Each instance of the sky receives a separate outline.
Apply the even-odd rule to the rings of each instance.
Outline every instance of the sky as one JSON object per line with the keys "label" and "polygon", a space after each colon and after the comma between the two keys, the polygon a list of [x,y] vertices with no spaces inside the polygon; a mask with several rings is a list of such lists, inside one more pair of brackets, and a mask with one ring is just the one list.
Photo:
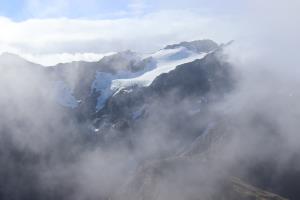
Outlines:
{"label": "sky", "polygon": [[[300,4],[295,0],[284,1],[280,0],[268,0],[262,1],[254,0],[161,0],[45,0],[0,0],[0,52],[9,52],[18,54],[31,61],[46,65],[53,65],[60,62],[67,62],[75,60],[97,60],[108,54],[129,49],[137,52],[146,53],[156,51],[166,45],[184,41],[188,41],[208,38],[220,43],[225,43],[232,40],[241,41],[250,41],[249,39],[257,38],[255,34],[262,34],[265,28],[267,33],[274,28],[273,19],[276,13],[281,12],[280,18],[286,13],[297,13]],[[283,22],[279,24],[285,25],[287,23]]]}
{"label": "sky", "polygon": [[15,21],[21,21],[33,18],[55,18],[59,17],[93,19],[107,19],[138,16],[149,13],[167,9],[184,9],[197,10],[198,12],[215,14],[216,13],[222,13],[239,11],[241,8],[241,2],[230,0],[225,2],[220,0],[188,0],[184,1],[174,0],[175,1],[167,0],[84,0],[86,1],[78,0],[55,0],[51,1],[45,0],[1,0],[0,14]]}
{"label": "sky", "polygon": [[41,0],[1,0],[1,14],[10,18],[17,21],[20,21],[32,18],[66,17],[69,18],[89,18],[87,19],[96,18],[111,18],[120,16],[135,12],[135,9],[141,9],[143,8],[138,6],[144,6],[138,1],[132,1],[120,0],[116,1],[92,0],[88,0],[84,1],[80,0],[55,0],[51,1]]}

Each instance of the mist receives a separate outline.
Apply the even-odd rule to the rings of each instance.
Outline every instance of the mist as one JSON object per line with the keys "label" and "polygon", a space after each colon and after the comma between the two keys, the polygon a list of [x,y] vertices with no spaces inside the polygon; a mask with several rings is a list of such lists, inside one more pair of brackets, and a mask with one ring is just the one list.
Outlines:
{"label": "mist", "polygon": [[[26,62],[9,56],[0,63],[0,103],[1,107],[0,120],[0,199],[131,199],[160,199],[214,199],[225,190],[223,185],[232,177],[237,177],[263,189],[290,199],[298,199],[300,195],[298,191],[299,182],[300,156],[299,113],[300,59],[298,55],[300,28],[299,3],[293,0],[286,2],[279,1],[245,1],[246,12],[230,17],[238,20],[234,23],[230,23],[230,27],[235,27],[233,35],[223,31],[226,36],[235,36],[233,43],[223,48],[221,53],[217,55],[220,62],[226,66],[231,79],[229,89],[220,93],[213,91],[205,95],[199,94],[183,98],[176,89],[161,96],[150,96],[144,109],[146,113],[129,128],[122,131],[114,129],[105,129],[105,132],[95,133],[89,120],[79,120],[72,110],[60,106],[56,101],[58,91],[54,89],[53,79],[45,74],[43,66]],[[169,34],[159,33],[154,36],[142,36],[143,30],[137,34],[141,41],[151,38],[155,43],[149,48],[139,47],[135,49],[152,50],[167,43],[183,39],[193,40],[198,33],[193,27],[191,35],[172,35],[172,39],[165,39]],[[119,51],[118,42],[129,48],[134,48],[140,43],[135,43],[130,36],[124,39],[117,34],[116,38],[110,38],[108,42],[100,39],[96,43],[104,43],[105,50]],[[80,40],[77,44],[62,47],[62,51],[79,52],[81,45]],[[89,51],[103,52],[88,44],[81,52]],[[61,51],[56,49],[50,45],[50,53]],[[23,46],[22,52],[32,50]],[[93,59],[100,59],[99,55],[93,54]],[[33,47],[33,52],[40,48],[38,45]],[[136,22],[136,27],[141,28],[140,22]],[[217,36],[216,32],[207,36]],[[185,27],[183,22],[178,28]],[[117,42],[112,45],[110,39]],[[125,24],[132,23],[125,20]],[[176,27],[171,32],[176,32]]]}

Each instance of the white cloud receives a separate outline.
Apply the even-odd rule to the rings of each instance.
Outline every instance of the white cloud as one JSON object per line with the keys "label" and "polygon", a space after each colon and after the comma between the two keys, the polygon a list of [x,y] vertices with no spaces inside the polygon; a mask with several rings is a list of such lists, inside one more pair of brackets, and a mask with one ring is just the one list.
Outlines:
{"label": "white cloud", "polygon": [[98,61],[105,56],[111,55],[115,53],[113,52],[109,53],[102,53],[104,54],[98,53],[73,53],[45,54],[22,54],[22,57],[29,61],[40,64],[46,66],[53,66],[59,63],[63,63],[75,61]]}
{"label": "white cloud", "polygon": [[[156,50],[168,44],[185,40],[208,38],[214,39],[219,42],[226,42],[234,37],[234,30],[228,34],[224,34],[229,25],[216,19],[201,16],[187,10],[182,11],[174,10],[172,11],[163,11],[146,15],[142,17],[137,17],[117,19],[103,20],[70,19],[64,18],[40,19],[31,19],[20,22],[15,22],[5,18],[0,18],[0,25],[1,29],[0,36],[0,52],[8,51],[24,55],[32,54],[33,55],[55,54],[68,53],[66,54],[93,53],[100,54],[130,49],[136,51],[148,52]],[[56,62],[62,62],[62,59]],[[55,61],[50,62],[55,64]]]}

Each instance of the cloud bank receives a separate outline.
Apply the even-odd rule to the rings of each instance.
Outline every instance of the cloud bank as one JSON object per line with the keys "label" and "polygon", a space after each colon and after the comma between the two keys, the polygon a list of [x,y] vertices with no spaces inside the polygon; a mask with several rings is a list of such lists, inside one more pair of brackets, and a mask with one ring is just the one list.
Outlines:
{"label": "cloud bank", "polygon": [[69,59],[64,59],[53,56],[54,60],[47,62],[43,57],[53,54],[75,54],[76,59],[90,60],[87,55],[102,54],[95,57],[99,58],[104,53],[120,51],[129,49],[140,52],[149,52],[160,49],[166,45],[181,41],[205,38],[213,38],[219,42],[224,42],[233,38],[233,32],[227,35],[223,33],[220,35],[220,30],[228,28],[229,24],[223,24],[217,19],[201,16],[196,13],[185,10],[174,10],[172,11],[161,11],[156,13],[148,14],[142,17],[123,18],[119,19],[99,20],[71,19],[63,18],[41,19],[31,19],[20,22],[16,22],[4,17],[0,18],[0,25],[2,28],[0,35],[0,52],[8,51],[19,54],[33,61],[43,64],[51,64],[71,60]]}

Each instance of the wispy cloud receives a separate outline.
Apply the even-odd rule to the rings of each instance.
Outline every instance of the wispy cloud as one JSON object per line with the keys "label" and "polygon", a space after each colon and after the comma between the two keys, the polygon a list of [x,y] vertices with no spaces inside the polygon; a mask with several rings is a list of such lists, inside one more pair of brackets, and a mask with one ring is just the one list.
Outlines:
{"label": "wispy cloud", "polygon": [[52,0],[54,1],[35,0],[27,0],[24,8],[23,8],[25,13],[30,16],[33,17],[40,17],[57,16],[67,12],[71,2],[67,0],[68,1]]}
{"label": "wispy cloud", "polygon": [[135,15],[140,15],[145,13],[145,12],[150,6],[149,4],[144,1],[146,0],[133,0],[129,3],[128,8],[129,8],[129,12],[130,12]]}
{"label": "wispy cloud", "polygon": [[150,5],[144,0],[123,0],[119,1],[115,0],[110,1],[100,0],[88,0],[84,1],[78,0],[55,0],[51,1],[41,0],[25,0],[25,2],[22,10],[23,14],[26,19],[35,18],[51,18],[56,17],[79,18],[85,18],[92,19],[107,18],[118,17],[117,13],[123,13],[123,16],[134,16],[144,14],[147,9]]}

